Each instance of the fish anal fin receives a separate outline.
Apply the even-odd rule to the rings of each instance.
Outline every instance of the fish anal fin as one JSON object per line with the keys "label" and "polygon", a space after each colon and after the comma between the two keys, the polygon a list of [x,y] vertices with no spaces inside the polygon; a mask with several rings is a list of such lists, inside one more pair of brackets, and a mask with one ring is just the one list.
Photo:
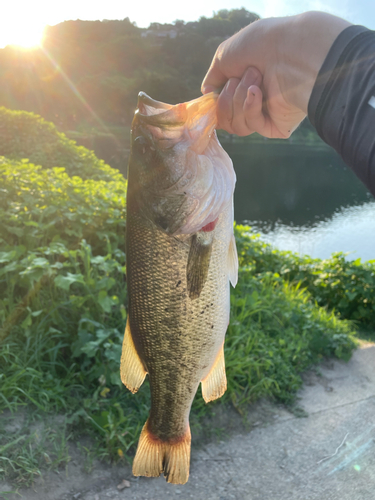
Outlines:
{"label": "fish anal fin", "polygon": [[228,272],[229,279],[233,287],[235,287],[238,281],[238,256],[236,246],[235,238],[233,234],[232,235],[229,246],[227,262]]}
{"label": "fish anal fin", "polygon": [[133,464],[133,476],[158,477],[163,471],[168,483],[177,484],[185,484],[189,478],[190,455],[191,437],[189,425],[185,434],[179,438],[172,439],[164,441],[153,435],[150,431],[147,421],[142,430]]}
{"label": "fish anal fin", "polygon": [[207,278],[211,255],[213,236],[211,232],[201,232],[193,235],[192,237],[187,266],[187,286],[190,299],[194,299],[199,297]]}
{"label": "fish anal fin", "polygon": [[147,373],[139,356],[136,350],[132,336],[130,326],[129,318],[128,317],[123,342],[120,369],[120,375],[123,383],[132,393],[136,393],[143,382]]}
{"label": "fish anal fin", "polygon": [[202,389],[202,395],[206,403],[212,401],[221,397],[225,392],[227,388],[227,382],[225,368],[224,351],[224,347],[222,347],[208,375],[201,381]]}

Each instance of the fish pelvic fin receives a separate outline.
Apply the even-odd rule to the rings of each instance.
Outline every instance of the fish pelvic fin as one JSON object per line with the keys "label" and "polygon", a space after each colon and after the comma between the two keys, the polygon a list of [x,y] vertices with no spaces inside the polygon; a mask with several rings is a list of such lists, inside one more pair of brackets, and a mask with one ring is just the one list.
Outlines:
{"label": "fish pelvic fin", "polygon": [[237,284],[238,280],[238,256],[237,252],[235,238],[233,233],[232,235],[229,246],[227,262],[228,272],[229,279],[234,289]]}
{"label": "fish pelvic fin", "polygon": [[188,258],[187,269],[187,286],[190,299],[195,299],[199,297],[207,279],[212,249],[213,236],[212,233],[201,233],[193,234]]}
{"label": "fish pelvic fin", "polygon": [[206,403],[212,401],[221,397],[225,392],[227,388],[227,382],[225,368],[224,351],[224,347],[222,347],[208,375],[201,381],[202,389],[202,395]]}
{"label": "fish pelvic fin", "polygon": [[133,475],[138,476],[157,477],[163,472],[168,482],[175,484],[185,484],[189,476],[191,437],[190,428],[188,425],[185,435],[168,441],[164,441],[152,434],[147,421],[142,430],[133,464]]}
{"label": "fish pelvic fin", "polygon": [[147,373],[139,356],[136,350],[132,336],[130,326],[129,318],[128,316],[123,342],[120,369],[120,375],[123,383],[132,393],[136,393],[143,382]]}

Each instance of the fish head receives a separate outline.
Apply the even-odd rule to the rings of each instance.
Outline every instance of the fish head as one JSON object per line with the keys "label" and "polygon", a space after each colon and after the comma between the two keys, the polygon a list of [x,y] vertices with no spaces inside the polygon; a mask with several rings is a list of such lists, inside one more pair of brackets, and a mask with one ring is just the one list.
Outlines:
{"label": "fish head", "polygon": [[131,156],[129,166],[129,185],[141,211],[166,233],[174,235],[194,233],[217,218],[222,206],[233,194],[235,179],[232,163],[218,142],[215,134],[217,94],[212,93],[186,103],[171,105],[154,100],[141,91],[138,100],[138,105],[132,124]]}

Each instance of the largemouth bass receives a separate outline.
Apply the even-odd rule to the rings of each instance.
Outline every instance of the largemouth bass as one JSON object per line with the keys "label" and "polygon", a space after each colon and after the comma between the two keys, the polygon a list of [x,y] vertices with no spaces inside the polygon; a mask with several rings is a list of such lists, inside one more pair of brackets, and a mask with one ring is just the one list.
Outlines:
{"label": "largemouth bass", "polygon": [[148,373],[151,393],[151,408],[149,417],[142,430],[133,466],[133,475],[158,476],[163,472],[168,482],[182,484],[188,481],[191,437],[189,423],[190,409],[200,382],[204,400],[208,402],[222,396],[226,389],[226,381],[223,346],[225,334],[229,321],[229,280],[236,286],[238,264],[233,229],[233,197],[235,178],[232,162],[217,140],[215,129],[216,121],[216,94],[208,94],[190,102],[173,106],[154,100],[141,92],[132,125],[131,153],[128,172],[126,252],[129,309],[121,360],[121,378],[126,387],[135,394]]}

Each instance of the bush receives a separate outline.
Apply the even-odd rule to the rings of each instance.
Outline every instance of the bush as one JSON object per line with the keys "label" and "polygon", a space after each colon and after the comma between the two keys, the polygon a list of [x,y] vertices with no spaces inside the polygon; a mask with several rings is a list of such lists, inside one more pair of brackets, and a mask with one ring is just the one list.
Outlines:
{"label": "bush", "polygon": [[284,282],[278,275],[268,272],[256,277],[243,267],[240,272],[238,285],[231,295],[231,318],[225,345],[226,363],[228,379],[228,396],[238,406],[264,395],[273,396],[285,403],[292,403],[295,399],[295,394],[302,382],[299,374],[324,357],[333,356],[346,360],[350,358],[354,345],[350,323],[338,320],[335,315],[316,305],[309,292]]}
{"label": "bush", "polygon": [[69,139],[62,133],[58,132],[54,124],[46,121],[38,115],[23,111],[12,111],[0,106],[0,155],[19,160],[27,158],[33,163],[48,168],[58,167],[64,168],[70,176],[79,176],[83,179],[90,179],[109,181],[120,180],[122,176],[119,172],[107,165],[96,157],[94,153],[82,146],[77,146],[75,141]]}
{"label": "bush", "polygon": [[375,260],[362,263],[360,259],[353,261],[346,260],[344,253],[334,253],[331,258],[324,260],[311,258],[307,256],[301,257],[288,251],[280,251],[263,242],[255,235],[250,235],[250,227],[236,226],[237,243],[241,265],[247,267],[253,275],[261,277],[262,273],[267,272],[277,273],[286,281],[306,288],[319,305],[335,311],[339,317],[351,320],[362,326],[373,329],[375,325],[375,296],[373,292],[375,285]]}

